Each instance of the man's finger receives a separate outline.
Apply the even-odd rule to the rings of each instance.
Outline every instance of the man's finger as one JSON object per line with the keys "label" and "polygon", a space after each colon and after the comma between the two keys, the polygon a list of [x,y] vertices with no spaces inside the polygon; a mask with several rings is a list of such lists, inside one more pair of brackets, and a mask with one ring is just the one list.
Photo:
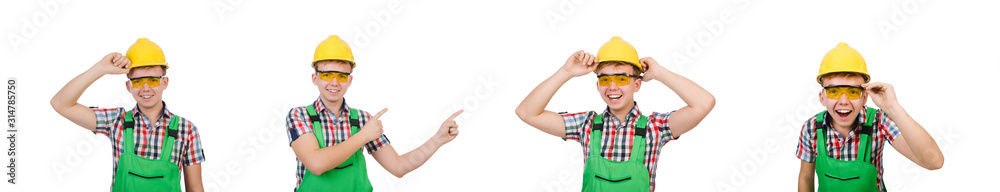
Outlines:
{"label": "man's finger", "polygon": [[460,110],[451,115],[446,121],[453,121],[455,117],[456,118],[459,115],[464,112],[464,108],[463,110]]}
{"label": "man's finger", "polygon": [[376,120],[380,118],[387,110],[387,108],[384,108],[380,111],[376,114],[376,115],[371,118],[371,119]]}

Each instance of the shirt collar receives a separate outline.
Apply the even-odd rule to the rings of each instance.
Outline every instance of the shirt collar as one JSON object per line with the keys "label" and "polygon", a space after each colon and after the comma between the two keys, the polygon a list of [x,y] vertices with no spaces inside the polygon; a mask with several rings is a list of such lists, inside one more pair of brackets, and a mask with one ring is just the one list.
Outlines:
{"label": "shirt collar", "polygon": [[[638,108],[637,102],[632,102],[635,104],[629,113],[622,122],[629,122],[627,121],[635,118],[638,117],[641,113]],[[610,107],[606,107],[605,111],[604,109],[603,115],[607,118],[611,118],[614,119],[615,117],[611,114],[610,109]]]}
{"label": "shirt collar", "polygon": [[[324,110],[328,110],[328,108],[323,104],[321,99],[318,98],[316,101],[314,101],[313,105],[316,106],[317,113],[323,113]],[[347,104],[346,103],[346,98],[340,107],[341,108],[340,112],[344,112],[349,111],[349,108]]]}
{"label": "shirt collar", "polygon": [[[161,118],[169,119],[172,118],[173,114],[167,109],[167,104],[166,106],[165,102],[161,101],[163,105],[163,108],[161,114]],[[137,103],[133,108],[132,110],[133,112],[133,116],[144,116],[144,114],[139,110],[138,105]],[[154,122],[156,121],[150,120]]]}

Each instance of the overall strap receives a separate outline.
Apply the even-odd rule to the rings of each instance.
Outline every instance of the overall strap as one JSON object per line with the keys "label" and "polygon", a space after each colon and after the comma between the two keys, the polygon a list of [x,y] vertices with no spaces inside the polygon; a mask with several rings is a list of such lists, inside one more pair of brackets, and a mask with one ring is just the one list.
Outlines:
{"label": "overall strap", "polygon": [[645,154],[645,146],[646,148],[645,136],[647,132],[646,125],[647,127],[648,117],[643,115],[640,115],[636,123],[634,133],[634,138],[630,156],[629,161],[636,160],[643,161]]}
{"label": "overall strap", "polygon": [[351,134],[352,136],[358,132],[360,127],[358,126],[360,125],[358,112],[357,110],[353,108],[349,108],[349,125],[351,128]]}
{"label": "overall strap", "polygon": [[125,114],[123,126],[123,130],[124,130],[122,139],[123,147],[125,150],[124,154],[134,154],[134,139],[133,132],[135,123],[133,117],[133,111],[129,109]]}
{"label": "overall strap", "polygon": [[170,119],[170,122],[167,128],[161,153],[161,156],[164,156],[168,158],[159,158],[162,160],[170,161],[172,158],[173,153],[172,153],[174,142],[178,136],[177,128],[179,125],[179,119],[177,115],[173,115]]}
{"label": "overall strap", "polygon": [[872,149],[871,142],[871,136],[874,132],[873,128],[875,116],[877,112],[876,109],[870,107],[866,107],[866,116],[865,121],[862,126],[861,133],[859,148],[859,155],[858,159],[862,160],[865,162],[870,162]]}
{"label": "overall strap", "polygon": [[326,147],[325,142],[324,135],[322,131],[320,120],[320,119],[316,110],[314,106],[312,105],[308,105],[307,108],[307,113],[309,117],[309,120],[313,130],[313,133],[317,140],[317,142],[320,148],[322,148]]}
{"label": "overall strap", "polygon": [[590,146],[589,155],[594,156],[600,156],[600,144],[602,141],[602,130],[604,127],[603,114],[598,114],[593,117],[591,125],[592,130],[590,138]]}
{"label": "overall strap", "polygon": [[826,141],[826,130],[824,124],[825,118],[827,115],[825,110],[816,115],[816,120],[813,127],[817,128],[816,129],[816,150],[819,157],[827,157]]}

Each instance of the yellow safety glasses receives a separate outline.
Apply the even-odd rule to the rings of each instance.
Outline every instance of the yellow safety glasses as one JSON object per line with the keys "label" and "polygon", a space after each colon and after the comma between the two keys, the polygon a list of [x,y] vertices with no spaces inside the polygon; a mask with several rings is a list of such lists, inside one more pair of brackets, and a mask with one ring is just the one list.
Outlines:
{"label": "yellow safety glasses", "polygon": [[160,85],[161,79],[165,76],[143,76],[145,77],[141,77],[131,78],[129,79],[133,88],[143,88],[144,84],[148,84],[150,88],[157,87]]}
{"label": "yellow safety glasses", "polygon": [[832,86],[823,87],[827,98],[836,100],[840,99],[842,95],[846,95],[848,100],[853,100],[860,99],[865,89],[859,86],[845,85],[836,85]]}
{"label": "yellow safety glasses", "polygon": [[350,73],[348,73],[337,71],[319,71],[317,70],[316,72],[321,80],[331,82],[336,78],[338,83],[343,83],[347,82],[350,76]]}
{"label": "yellow safety glasses", "polygon": [[630,75],[621,73],[617,74],[608,74],[598,75],[598,84],[601,86],[610,86],[611,82],[613,82],[618,86],[623,86],[627,85],[631,83],[632,78],[641,78],[641,76]]}

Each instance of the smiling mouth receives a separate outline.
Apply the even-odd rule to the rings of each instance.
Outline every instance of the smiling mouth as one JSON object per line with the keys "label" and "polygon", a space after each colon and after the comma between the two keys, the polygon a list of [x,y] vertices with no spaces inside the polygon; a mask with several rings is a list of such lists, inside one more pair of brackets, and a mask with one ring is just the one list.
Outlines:
{"label": "smiling mouth", "polygon": [[835,113],[840,117],[843,119],[848,117],[851,113],[854,110],[844,109],[838,109],[840,110],[835,110]]}
{"label": "smiling mouth", "polygon": [[605,96],[611,100],[612,101],[616,101],[618,100],[623,96],[619,94],[610,94]]}
{"label": "smiling mouth", "polygon": [[337,93],[341,90],[332,90],[328,89],[328,92],[333,93]]}

